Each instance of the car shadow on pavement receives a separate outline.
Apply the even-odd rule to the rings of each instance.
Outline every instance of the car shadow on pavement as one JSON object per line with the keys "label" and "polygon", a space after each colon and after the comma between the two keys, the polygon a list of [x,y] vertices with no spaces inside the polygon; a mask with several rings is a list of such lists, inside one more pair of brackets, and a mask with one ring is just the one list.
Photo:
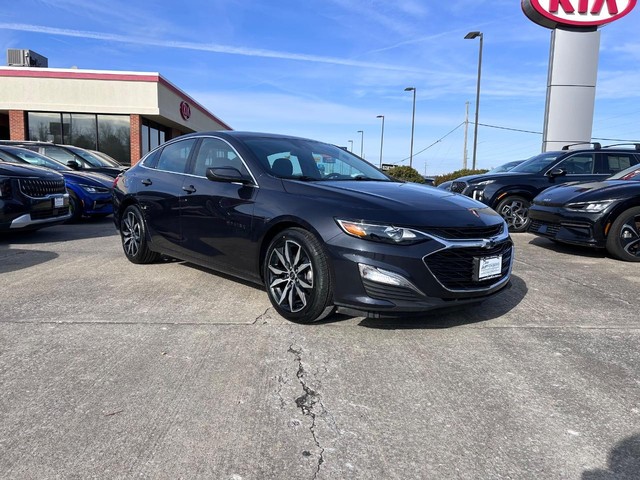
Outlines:
{"label": "car shadow on pavement", "polygon": [[582,246],[558,243],[546,238],[536,237],[529,242],[529,244],[533,245],[552,251],[569,255],[580,256],[594,258],[607,258],[607,252],[603,249],[598,249]]}
{"label": "car shadow on pavement", "polygon": [[59,255],[55,252],[35,250],[9,249],[0,249],[0,274],[7,273],[31,267],[40,264],[45,263],[58,257]]}
{"label": "car shadow on pavement", "polygon": [[3,233],[0,237],[0,245],[13,244],[36,244],[61,242],[84,239],[117,236],[118,232],[115,228],[112,217],[103,218],[95,218],[84,219],[76,223],[62,224],[33,231],[12,231]]}
{"label": "car shadow on pavement", "polygon": [[[443,329],[478,323],[496,319],[507,313],[518,305],[525,296],[528,290],[525,281],[516,275],[512,275],[510,286],[498,295],[483,302],[475,304],[460,305],[453,307],[444,307],[420,314],[386,318],[365,318],[359,322],[359,326],[378,329]],[[331,317],[320,323],[330,323],[342,321],[350,317],[338,314]]]}
{"label": "car shadow on pavement", "polygon": [[586,471],[582,473],[582,480],[608,480],[635,479],[639,478],[640,472],[640,434],[636,434],[624,439],[615,445],[608,454],[608,464],[606,470],[599,469]]}

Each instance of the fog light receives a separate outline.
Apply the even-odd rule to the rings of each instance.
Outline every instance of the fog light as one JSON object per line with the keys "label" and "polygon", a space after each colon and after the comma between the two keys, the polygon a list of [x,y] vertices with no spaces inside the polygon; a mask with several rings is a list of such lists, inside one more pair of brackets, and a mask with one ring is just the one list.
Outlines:
{"label": "fog light", "polygon": [[361,276],[364,279],[372,282],[404,288],[410,289],[422,295],[424,295],[415,285],[401,275],[390,271],[364,264],[358,264]]}

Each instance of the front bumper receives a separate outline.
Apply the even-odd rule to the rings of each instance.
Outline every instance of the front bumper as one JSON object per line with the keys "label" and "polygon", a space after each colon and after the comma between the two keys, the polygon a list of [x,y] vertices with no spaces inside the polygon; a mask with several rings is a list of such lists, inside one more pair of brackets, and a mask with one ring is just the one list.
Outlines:
{"label": "front bumper", "polygon": [[60,194],[58,195],[52,195],[39,199],[31,199],[25,203],[14,200],[3,201],[1,218],[0,223],[0,230],[6,231],[13,230],[29,229],[35,227],[44,227],[62,223],[70,218],[69,205],[69,194]]}
{"label": "front bumper", "polygon": [[531,221],[528,232],[564,243],[599,248],[604,248],[606,244],[603,221],[605,213],[582,213],[570,212],[562,207],[553,207],[534,205],[529,209],[529,217]]}
{"label": "front bumper", "polygon": [[[415,313],[450,306],[482,301],[498,293],[509,284],[513,261],[513,245],[506,231],[495,239],[457,241],[442,239],[435,239],[412,246],[402,246],[382,244],[340,236],[327,244],[334,271],[334,303],[342,310],[354,310],[368,316],[393,315],[404,313]],[[374,282],[361,277],[359,263],[392,272],[404,278],[415,288]],[[497,258],[500,256],[500,272],[485,280],[474,279],[478,271],[478,258]]]}

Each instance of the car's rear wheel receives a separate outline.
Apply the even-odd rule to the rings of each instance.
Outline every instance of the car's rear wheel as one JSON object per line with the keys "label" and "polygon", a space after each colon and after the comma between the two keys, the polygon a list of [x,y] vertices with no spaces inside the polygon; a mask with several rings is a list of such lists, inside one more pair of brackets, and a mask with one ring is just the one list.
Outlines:
{"label": "car's rear wheel", "polygon": [[268,248],[263,268],[264,279],[269,299],[277,312],[286,319],[302,323],[309,323],[320,320],[332,313],[334,307],[332,302],[333,296],[331,274],[326,254],[320,242],[308,231],[298,228],[291,228],[280,233],[273,239]]}
{"label": "car's rear wheel", "polygon": [[123,248],[125,255],[132,263],[141,264],[153,263],[159,259],[160,255],[152,251],[148,248],[146,231],[146,225],[140,209],[135,205],[130,205],[124,210],[120,224],[120,230]]}
{"label": "car's rear wheel", "polygon": [[528,228],[530,222],[529,213],[530,202],[524,198],[519,196],[508,196],[499,203],[496,210],[505,220],[508,226],[510,232],[525,232]]}
{"label": "car's rear wheel", "polygon": [[640,207],[633,207],[621,213],[613,223],[608,234],[606,246],[608,252],[613,256],[621,260],[635,262],[640,262]]}

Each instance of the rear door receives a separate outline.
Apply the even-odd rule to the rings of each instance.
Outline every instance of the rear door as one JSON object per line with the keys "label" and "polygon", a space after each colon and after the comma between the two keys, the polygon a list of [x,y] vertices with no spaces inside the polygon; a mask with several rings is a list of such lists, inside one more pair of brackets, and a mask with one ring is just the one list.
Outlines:
{"label": "rear door", "polygon": [[137,190],[137,198],[146,218],[148,228],[154,244],[159,248],[178,252],[182,251],[183,240],[180,226],[180,200],[184,193],[182,189],[188,162],[197,139],[186,139],[170,143],[161,150],[157,159],[150,165],[145,164],[140,170],[134,181],[138,184],[133,187]]}

